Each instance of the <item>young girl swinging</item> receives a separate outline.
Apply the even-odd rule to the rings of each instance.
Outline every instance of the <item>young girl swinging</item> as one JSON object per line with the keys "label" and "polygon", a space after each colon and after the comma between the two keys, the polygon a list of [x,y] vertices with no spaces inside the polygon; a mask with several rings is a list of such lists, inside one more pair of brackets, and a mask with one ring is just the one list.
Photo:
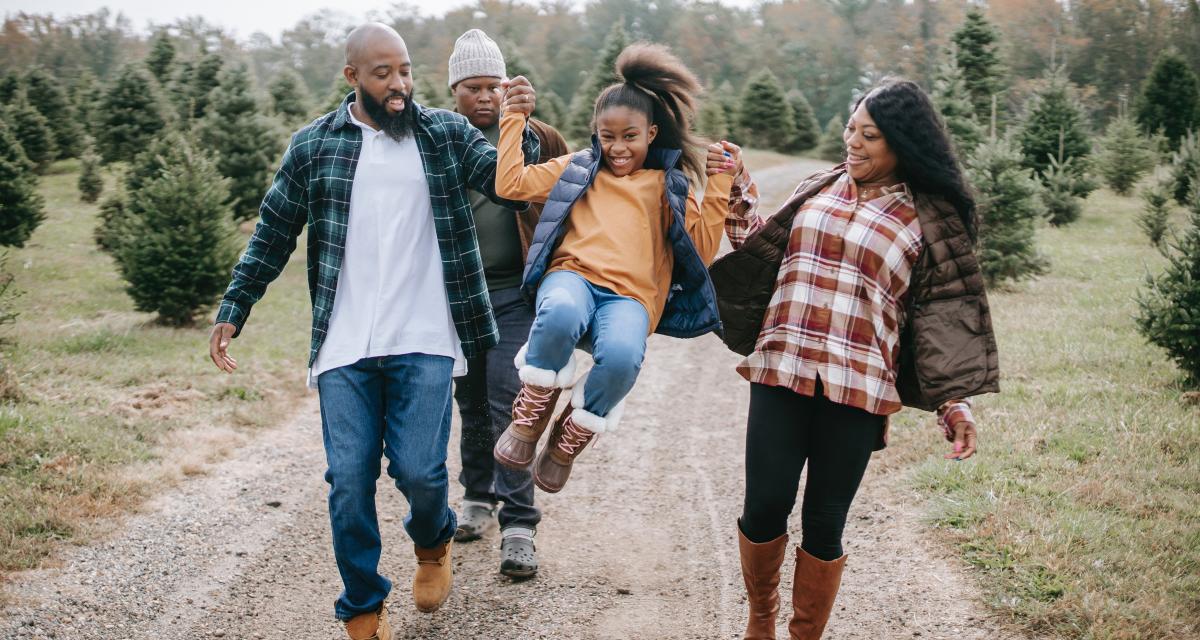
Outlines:
{"label": "young girl swinging", "polygon": [[[731,184],[740,162],[740,149],[729,143],[708,145],[708,154],[690,129],[700,84],[676,57],[662,46],[635,43],[622,52],[615,65],[619,82],[602,91],[594,106],[592,148],[536,165],[522,166],[521,135],[534,102],[532,87],[521,77],[509,83],[499,142],[496,190],[503,198],[546,203],[529,251],[522,285],[525,295],[535,300],[535,318],[528,341],[515,358],[522,386],[513,404],[512,422],[495,445],[496,461],[514,469],[533,465],[537,443],[549,423],[560,391],[574,380],[574,348],[590,349],[596,364],[574,387],[570,404],[555,422],[534,469],[535,484],[549,493],[563,489],[575,459],[597,433],[615,429],[641,366],[650,332],[685,338],[703,335],[720,327],[715,295],[706,268],[716,254],[728,212]],[[698,202],[690,186],[705,172],[709,175],[702,202]]]}

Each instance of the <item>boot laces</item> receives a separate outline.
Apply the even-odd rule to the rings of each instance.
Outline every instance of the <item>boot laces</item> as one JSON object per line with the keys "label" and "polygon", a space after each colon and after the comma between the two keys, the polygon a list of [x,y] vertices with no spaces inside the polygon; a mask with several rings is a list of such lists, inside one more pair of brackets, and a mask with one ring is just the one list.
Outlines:
{"label": "boot laces", "polygon": [[527,428],[532,428],[533,424],[541,418],[554,392],[554,388],[544,388],[527,385],[521,389],[520,394],[514,407],[514,424]]}
{"label": "boot laces", "polygon": [[569,456],[574,456],[576,452],[588,443],[594,435],[594,433],[575,424],[573,420],[567,419],[563,425],[563,438],[557,443],[557,447],[565,454]]}

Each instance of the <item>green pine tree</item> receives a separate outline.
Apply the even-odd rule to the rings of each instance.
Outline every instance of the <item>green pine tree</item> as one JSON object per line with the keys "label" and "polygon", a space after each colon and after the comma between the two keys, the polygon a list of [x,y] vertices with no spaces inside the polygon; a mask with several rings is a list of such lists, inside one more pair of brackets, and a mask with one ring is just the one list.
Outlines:
{"label": "green pine tree", "polygon": [[280,71],[270,83],[268,87],[271,98],[273,112],[285,122],[297,124],[308,119],[311,111],[311,101],[304,83],[299,74],[290,68]]}
{"label": "green pine tree", "polygon": [[738,127],[743,132],[747,146],[784,151],[788,149],[796,134],[793,114],[781,84],[769,69],[763,69],[751,77],[743,91],[740,103]]}
{"label": "green pine tree", "polygon": [[115,255],[120,242],[128,236],[125,230],[128,209],[126,196],[119,187],[118,190],[105,198],[100,204],[97,224],[93,231],[93,238],[99,248],[111,254]]}
{"label": "green pine tree", "polygon": [[228,281],[230,271],[237,257],[226,179],[222,178],[213,159],[182,134],[171,132],[168,155],[162,158],[164,171],[128,194],[127,233],[115,251],[117,265],[137,310],[157,313],[159,322],[173,326],[191,325],[198,311],[218,300]]}
{"label": "green pine tree", "polygon": [[97,118],[95,113],[96,105],[101,104],[105,92],[91,70],[83,69],[75,79],[70,90],[70,100],[81,127],[94,140],[97,135]]}
{"label": "green pine tree", "polygon": [[1085,126],[1086,117],[1081,106],[1062,70],[1048,75],[1046,84],[1033,93],[1025,107],[1025,115],[1021,124],[1019,138],[1025,166],[1032,169],[1044,179],[1049,167],[1051,158],[1056,158],[1061,163],[1072,161],[1072,172],[1080,177],[1087,168],[1087,158],[1091,151],[1091,141]]}
{"label": "green pine tree", "polygon": [[50,125],[55,141],[58,159],[77,157],[81,150],[80,144],[86,133],[79,120],[77,113],[64,88],[63,83],[41,67],[30,70],[25,76],[24,83],[30,104],[42,114]]}
{"label": "green pine tree", "polygon": [[537,93],[534,116],[559,130],[563,127],[567,119],[567,107],[561,98],[550,89]]}
{"label": "green pine tree", "polygon": [[935,77],[931,96],[959,153],[965,156],[987,137],[986,128],[975,118],[975,109],[967,89],[962,69],[951,59],[939,65]]}
{"label": "green pine tree", "polygon": [[743,139],[742,133],[737,128],[738,117],[739,95],[730,82],[726,80],[720,84],[715,94],[709,97],[719,104],[724,112],[724,119],[727,129],[727,140],[740,144]]}
{"label": "green pine tree", "polygon": [[24,91],[20,91],[11,103],[5,107],[3,117],[10,125],[26,156],[33,164],[36,173],[43,173],[57,156],[58,148],[48,121],[28,100]]}
{"label": "green pine tree", "polygon": [[628,37],[619,20],[614,25],[607,36],[594,66],[574,95],[570,103],[569,120],[563,134],[569,141],[580,142],[588,140],[592,133],[592,123],[596,100],[603,89],[617,82],[615,63],[618,56],[628,44]]}
{"label": "green pine tree", "polygon": [[795,132],[789,149],[795,152],[806,152],[816,147],[822,131],[809,102],[801,91],[793,90],[788,93],[788,100],[792,111]]}
{"label": "green pine tree", "polygon": [[128,194],[140,192],[143,186],[163,174],[169,167],[169,160],[173,157],[171,146],[176,143],[178,136],[165,132],[152,140],[147,148],[140,152],[128,163],[115,191],[103,200],[100,206],[99,220],[94,231],[94,238],[99,248],[115,255],[118,245],[128,234],[127,222],[129,209]]}
{"label": "green pine tree", "polygon": [[1021,280],[1045,272],[1048,266],[1047,260],[1038,251],[1035,240],[1035,224],[1044,214],[1044,208],[1039,196],[1042,188],[1039,182],[1022,163],[1023,156],[1012,140],[1005,137],[981,143],[967,159],[967,172],[970,182],[977,190],[980,221],[979,245],[977,250],[985,280],[992,285]]}
{"label": "green pine tree", "polygon": [[1159,55],[1149,75],[1144,82],[1136,106],[1136,117],[1145,132],[1151,133],[1162,130],[1174,150],[1188,130],[1196,128],[1200,125],[1200,82],[1186,61],[1178,53],[1167,49]]}
{"label": "green pine tree", "polygon": [[846,155],[846,147],[843,135],[845,128],[845,120],[835,115],[828,122],[818,144],[816,151],[817,157],[832,162],[840,163],[845,161]]}
{"label": "green pine tree", "polygon": [[[522,53],[517,45],[511,41],[506,39],[499,43],[504,58],[507,75],[510,79],[519,76],[523,76],[529,80],[536,90],[541,86],[541,79],[539,75]],[[541,100],[541,90],[536,99]]]}
{"label": "green pine tree", "polygon": [[[15,309],[15,300],[23,293],[14,286],[15,278],[7,269],[9,255],[6,251],[0,255],[0,329],[14,323],[19,314]],[[17,381],[10,371],[8,364],[0,353],[0,402],[10,402],[20,399],[21,395],[17,386]],[[5,344],[11,342],[7,337],[0,335],[0,344]]]}
{"label": "green pine tree", "polygon": [[699,134],[713,141],[729,139],[729,128],[724,109],[718,101],[710,99],[703,102],[698,110],[696,129]]}
{"label": "green pine tree", "polygon": [[991,117],[992,97],[1004,88],[1004,70],[1001,62],[999,48],[999,33],[978,7],[973,7],[968,13],[964,22],[952,37],[957,49],[956,63],[962,71],[963,80],[971,100],[976,118],[980,122],[989,122]]}
{"label": "green pine tree", "polygon": [[22,247],[32,233],[44,219],[44,200],[37,190],[37,177],[34,172],[34,164],[25,154],[19,140],[9,128],[6,119],[0,118],[0,246]]}
{"label": "green pine tree", "polygon": [[13,101],[17,94],[22,88],[21,77],[14,71],[11,70],[0,73],[0,105],[6,105]]}
{"label": "green pine tree", "polygon": [[1050,224],[1054,226],[1064,226],[1078,219],[1082,211],[1082,199],[1077,193],[1077,178],[1071,166],[1075,159],[1068,159],[1061,163],[1055,158],[1051,157],[1049,166],[1043,179],[1044,187],[1041,197],[1046,210],[1046,214]]}
{"label": "green pine tree", "polygon": [[101,160],[94,150],[91,139],[86,138],[83,146],[84,150],[80,157],[80,173],[77,183],[80,194],[81,200],[88,203],[93,203],[98,200],[103,190],[103,180],[101,175],[100,164]]}
{"label": "green pine tree", "polygon": [[1121,115],[1110,122],[1103,137],[1099,141],[1099,149],[1094,165],[1106,184],[1119,195],[1127,195],[1140,178],[1156,164],[1156,153],[1151,141],[1143,136],[1132,118],[1127,115]]}
{"label": "green pine tree", "polygon": [[1141,197],[1144,203],[1143,209],[1137,220],[1139,226],[1153,245],[1161,248],[1170,226],[1172,180],[1164,173],[1159,175],[1146,187],[1141,191]]}
{"label": "green pine tree", "polygon": [[267,188],[286,135],[276,121],[261,113],[260,101],[252,94],[247,69],[243,66],[235,66],[223,72],[220,86],[210,94],[208,113],[198,126],[199,139],[215,153],[218,170],[231,181],[229,186],[230,204],[237,220],[246,220],[257,216],[258,207]]}
{"label": "green pine tree", "polygon": [[164,132],[151,140],[147,147],[135,156],[125,168],[121,181],[127,194],[139,191],[142,185],[158,176],[167,169],[166,159],[170,157],[171,150],[170,146],[177,138]]}
{"label": "green pine tree", "polygon": [[139,64],[127,64],[110,85],[98,108],[97,131],[97,147],[105,162],[127,161],[146,148],[157,134],[167,126],[167,120],[155,83]]}
{"label": "green pine tree", "polygon": [[333,80],[327,93],[321,103],[317,116],[332,112],[338,110],[348,94],[354,91],[354,88],[349,85],[340,73]]}
{"label": "green pine tree", "polygon": [[1194,382],[1200,382],[1200,185],[1195,185],[1190,195],[1190,223],[1182,238],[1172,247],[1164,253],[1168,263],[1165,269],[1158,277],[1146,276],[1147,288],[1138,295],[1139,312],[1136,318],[1138,329],[1149,342],[1163,349]]}
{"label": "green pine tree", "polygon": [[207,113],[211,94],[220,84],[220,77],[224,64],[223,58],[218,53],[207,53],[194,63],[179,64],[173,80],[172,95],[178,112],[185,127],[189,127],[203,118]]}
{"label": "green pine tree", "polygon": [[1192,131],[1188,131],[1179,142],[1178,149],[1172,154],[1171,165],[1171,175],[1173,182],[1172,195],[1179,204],[1186,205],[1193,185],[1200,174],[1200,138]]}
{"label": "green pine tree", "polygon": [[192,124],[190,120],[192,108],[191,87],[190,83],[195,75],[195,67],[190,60],[177,60],[173,66],[173,70],[169,79],[164,88],[163,94],[169,102],[174,113],[180,116],[187,128]]}
{"label": "green pine tree", "polygon": [[176,51],[169,34],[165,31],[160,31],[155,37],[145,61],[145,65],[152,75],[164,86],[171,80]]}
{"label": "green pine tree", "polygon": [[445,109],[454,109],[454,104],[448,86],[443,82],[439,82],[436,76],[422,68],[417,68],[414,72],[414,100],[425,107]]}

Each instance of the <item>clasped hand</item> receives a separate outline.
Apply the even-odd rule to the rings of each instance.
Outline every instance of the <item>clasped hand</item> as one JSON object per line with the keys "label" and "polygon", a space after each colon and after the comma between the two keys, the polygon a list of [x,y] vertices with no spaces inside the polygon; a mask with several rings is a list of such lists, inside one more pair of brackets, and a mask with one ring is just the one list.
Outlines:
{"label": "clasped hand", "polygon": [[500,83],[504,92],[502,105],[503,113],[514,112],[523,114],[528,117],[534,112],[536,105],[536,94],[529,80],[523,76],[518,76]]}

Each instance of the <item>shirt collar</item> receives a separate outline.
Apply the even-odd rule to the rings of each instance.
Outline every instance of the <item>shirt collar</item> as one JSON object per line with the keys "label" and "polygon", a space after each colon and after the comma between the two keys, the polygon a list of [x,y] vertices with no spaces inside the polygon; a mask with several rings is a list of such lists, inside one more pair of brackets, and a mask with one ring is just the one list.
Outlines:
{"label": "shirt collar", "polygon": [[332,126],[334,130],[337,130],[349,124],[350,124],[348,106],[353,103],[356,93],[351,90],[343,99],[336,110]]}
{"label": "shirt collar", "polygon": [[[911,190],[906,182],[899,182],[895,184],[881,189],[881,196],[895,194],[900,201],[906,204],[912,204],[914,201]],[[840,179],[853,183],[854,180],[846,169],[846,165],[844,163],[834,169],[843,171]]]}
{"label": "shirt collar", "polygon": [[359,127],[359,128],[363,130],[364,135],[373,135],[382,133],[382,131],[371,126],[361,121],[355,116],[351,107],[352,107],[355,102],[351,101],[346,104],[346,110],[348,121]]}
{"label": "shirt collar", "polygon": [[906,203],[911,203],[913,199],[911,192],[906,182],[901,182],[882,189],[881,193],[885,195],[892,194],[896,194],[899,199]]}

